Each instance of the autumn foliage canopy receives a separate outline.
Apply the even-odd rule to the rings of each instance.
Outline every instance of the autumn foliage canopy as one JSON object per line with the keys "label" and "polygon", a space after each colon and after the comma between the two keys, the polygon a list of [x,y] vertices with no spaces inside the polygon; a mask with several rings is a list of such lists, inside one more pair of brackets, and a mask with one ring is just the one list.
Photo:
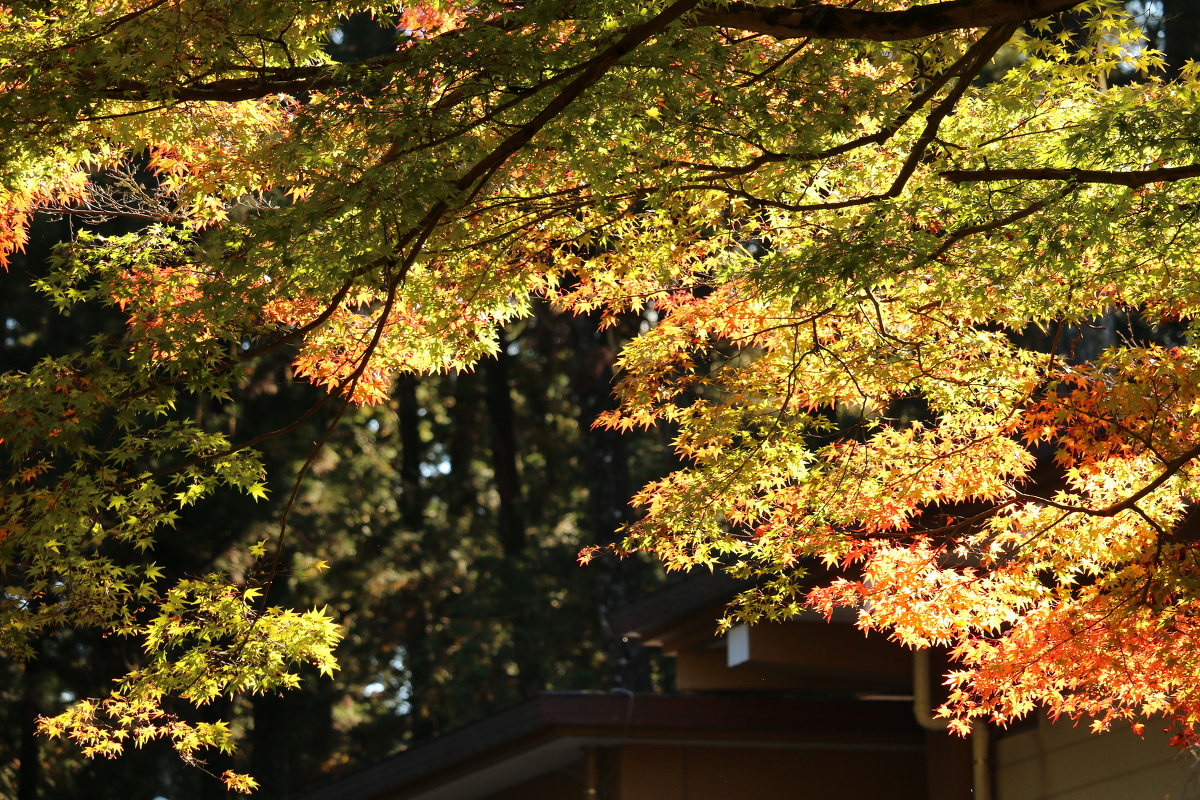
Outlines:
{"label": "autumn foliage canopy", "polygon": [[[339,628],[325,611],[278,608],[262,602],[287,531],[258,548],[257,578],[239,586],[219,574],[167,584],[151,559],[156,536],[186,536],[189,506],[223,487],[264,493],[257,443],[206,430],[173,410],[185,395],[226,396],[256,357],[287,347],[296,375],[327,389],[325,409],[381,402],[396,374],[469,369],[496,348],[496,327],[527,313],[533,296],[574,311],[652,312],[657,323],[622,349],[614,428],[664,426],[686,466],[637,494],[642,513],[622,547],[656,553],[671,569],[716,565],[759,580],[735,611],[747,619],[856,607],[861,625],[913,646],[948,645],[957,661],[946,711],[963,731],[978,717],[1006,723],[1037,708],[1096,721],[1158,719],[1190,744],[1200,727],[1200,349],[1189,329],[1200,305],[1200,79],[1190,66],[1169,72],[1120,5],[1102,0],[969,0],[803,4],[639,0],[434,2],[408,9],[339,0],[62,0],[0,7],[0,258],[22,249],[34,214],[68,215],[76,229],[37,284],[64,313],[85,302],[115,305],[128,319],[124,335],[0,378],[4,494],[0,502],[0,649],[20,659],[40,632],[81,625],[136,639],[146,656],[109,696],[80,702],[41,726],[103,756],[154,738],[170,738],[184,756],[234,744],[224,723],[188,723],[168,710],[173,697],[199,704],[225,694],[294,686],[301,663],[332,671]],[[334,64],[325,47],[336,20],[367,11],[397,27],[395,51],[362,63]],[[140,221],[135,234],[101,237],[91,223],[120,217]],[[231,788],[250,790],[253,779],[228,773]]]}

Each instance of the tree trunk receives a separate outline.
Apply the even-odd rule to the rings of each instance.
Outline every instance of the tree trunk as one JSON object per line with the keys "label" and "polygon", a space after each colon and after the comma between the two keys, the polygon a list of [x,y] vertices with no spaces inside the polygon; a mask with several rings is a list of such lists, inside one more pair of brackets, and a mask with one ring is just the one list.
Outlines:
{"label": "tree trunk", "polygon": [[474,373],[460,372],[454,378],[455,389],[449,456],[452,479],[449,483],[451,508],[458,509],[461,513],[474,514],[477,502],[473,471],[473,466],[479,433],[477,377]]}
{"label": "tree trunk", "polygon": [[490,422],[495,482],[499,497],[499,536],[505,556],[514,556],[524,549],[526,536],[520,509],[521,488],[517,462],[514,412],[509,377],[509,356],[506,351],[507,340],[502,329],[499,333],[500,349],[495,359],[485,363],[486,399]]}
{"label": "tree trunk", "polygon": [[424,500],[422,493],[420,466],[424,458],[424,444],[420,436],[419,421],[418,379],[411,375],[400,375],[396,385],[396,393],[398,404],[397,424],[401,448],[401,460],[399,469],[401,486],[400,510],[403,523],[409,530],[418,530],[423,526]]}
{"label": "tree trunk", "polygon": [[39,690],[39,669],[35,660],[31,659],[24,665],[21,710],[20,746],[19,755],[20,761],[17,784],[17,800],[37,800],[40,794],[42,768],[39,742],[36,729],[36,720],[40,713]]}
{"label": "tree trunk", "polygon": [[[633,519],[633,511],[629,503],[632,491],[625,440],[619,431],[592,427],[600,413],[617,408],[618,403],[613,393],[613,369],[617,349],[608,332],[599,329],[599,314],[576,315],[572,320],[575,349],[575,388],[580,411],[579,423],[585,447],[592,543],[601,546],[612,545],[621,539],[621,526]],[[641,589],[641,563],[633,558],[618,558],[608,553],[597,560],[594,567],[606,573],[602,589],[601,618],[606,630],[608,612],[636,599]],[[651,690],[649,657],[636,640],[625,641],[609,631],[609,659],[613,665],[612,680],[615,686],[637,692]]]}

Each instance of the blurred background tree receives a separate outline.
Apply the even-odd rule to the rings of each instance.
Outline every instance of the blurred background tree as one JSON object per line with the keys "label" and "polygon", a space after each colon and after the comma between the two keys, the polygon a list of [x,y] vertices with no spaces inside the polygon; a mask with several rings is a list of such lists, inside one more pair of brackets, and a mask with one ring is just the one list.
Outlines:
{"label": "blurred background tree", "polygon": [[[347,630],[335,679],[308,679],[296,691],[220,704],[203,713],[233,715],[242,727],[241,765],[260,777],[263,797],[283,798],[322,777],[360,766],[535,692],[549,689],[660,688],[668,677],[638,653],[626,653],[605,628],[604,612],[662,579],[658,569],[635,559],[580,568],[575,558],[583,545],[613,542],[634,488],[671,467],[664,437],[590,430],[595,414],[611,406],[611,362],[622,340],[650,321],[633,317],[601,332],[596,317],[565,318],[542,306],[537,316],[504,330],[506,349],[477,372],[398,380],[389,403],[344,417],[307,476],[292,515],[286,553],[287,578],[275,581],[271,602],[330,607]],[[0,794],[22,800],[75,797],[180,799],[225,796],[221,783],[183,766],[168,745],[155,744],[116,761],[83,760],[71,745],[34,736],[33,717],[58,711],[75,698],[100,694],[137,659],[127,642],[67,631],[39,642],[39,658],[24,667],[6,663],[0,695]],[[294,475],[333,412],[291,435],[267,441],[262,449],[272,474],[280,477],[266,503],[227,493],[207,501],[185,531],[161,539],[152,556],[173,578],[220,569],[244,580],[246,546],[270,537]],[[99,333],[118,333],[123,321],[108,308],[62,317],[28,287],[54,242],[71,235],[65,222],[43,218],[28,249],[0,279],[0,370],[25,369],[44,354],[64,352]],[[285,426],[314,402],[318,389],[291,378],[287,352],[256,363],[231,403],[180,408],[214,428],[249,437]],[[231,766],[211,757],[207,769],[218,773]]]}

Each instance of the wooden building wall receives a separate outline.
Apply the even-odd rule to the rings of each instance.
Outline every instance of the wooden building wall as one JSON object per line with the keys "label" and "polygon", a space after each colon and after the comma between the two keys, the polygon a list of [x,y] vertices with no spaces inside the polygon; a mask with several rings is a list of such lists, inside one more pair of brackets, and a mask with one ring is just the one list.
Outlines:
{"label": "wooden building wall", "polygon": [[1180,753],[1168,745],[1168,736],[1152,724],[1147,725],[1144,740],[1128,729],[1116,729],[1101,735],[1091,734],[1085,721],[1074,726],[1068,719],[1052,724],[1044,716],[1026,729],[999,737],[994,746],[993,757],[995,800],[1189,800],[1200,796],[1196,758],[1187,752]]}
{"label": "wooden building wall", "polygon": [[925,800],[924,758],[922,753],[776,748],[709,747],[659,745],[622,747],[618,793],[611,800],[785,800],[880,800]]}
{"label": "wooden building wall", "polygon": [[[908,751],[801,749],[789,747],[753,747],[640,743],[603,748],[594,800],[881,800],[926,800],[924,753]],[[489,796],[486,800],[587,800],[583,761]]]}

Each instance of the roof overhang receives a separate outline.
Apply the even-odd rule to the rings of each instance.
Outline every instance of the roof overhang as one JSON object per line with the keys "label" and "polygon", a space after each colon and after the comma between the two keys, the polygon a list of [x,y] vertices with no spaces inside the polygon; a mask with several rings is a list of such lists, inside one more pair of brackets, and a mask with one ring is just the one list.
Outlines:
{"label": "roof overhang", "polygon": [[907,704],[845,701],[816,701],[800,698],[730,695],[641,695],[586,693],[545,693],[420,746],[308,795],[302,800],[474,800],[577,762],[587,747],[642,743],[860,751],[914,751],[923,749],[924,737]]}

